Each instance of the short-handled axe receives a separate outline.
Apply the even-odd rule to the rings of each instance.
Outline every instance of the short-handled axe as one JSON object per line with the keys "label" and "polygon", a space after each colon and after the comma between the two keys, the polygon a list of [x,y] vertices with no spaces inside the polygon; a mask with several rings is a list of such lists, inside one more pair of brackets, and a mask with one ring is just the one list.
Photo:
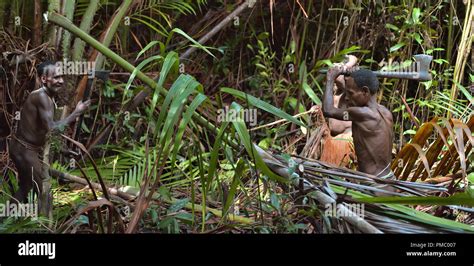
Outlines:
{"label": "short-handled axe", "polygon": [[[88,100],[90,95],[91,88],[95,77],[105,82],[109,79],[109,77],[110,71],[98,70],[92,70],[91,74],[89,72],[86,88],[84,92],[83,98],[82,100],[83,102]],[[80,132],[83,120],[84,114],[81,114],[76,125],[75,133],[73,137],[76,141]]]}
{"label": "short-handled axe", "polygon": [[[432,79],[432,77],[429,68],[433,57],[429,55],[423,54],[419,54],[413,56],[415,60],[408,68],[403,68],[395,70],[385,70],[373,71],[377,77],[386,78],[394,78],[407,79],[421,81],[427,81]],[[327,73],[328,69],[322,69],[318,72],[323,73]]]}

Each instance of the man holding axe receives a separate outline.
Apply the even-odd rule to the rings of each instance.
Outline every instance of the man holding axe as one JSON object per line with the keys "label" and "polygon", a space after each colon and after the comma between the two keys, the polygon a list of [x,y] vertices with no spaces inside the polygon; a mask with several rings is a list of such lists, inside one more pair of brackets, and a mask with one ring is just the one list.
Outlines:
{"label": "man holding axe", "polygon": [[[323,113],[327,117],[345,121],[352,121],[352,133],[356,155],[358,159],[358,170],[370,174],[383,178],[392,178],[393,174],[390,169],[392,144],[393,142],[393,120],[391,112],[386,108],[376,102],[376,94],[379,88],[379,83],[376,76],[372,71],[364,69],[349,69],[345,66],[337,65],[328,70],[327,75],[327,82],[324,96]],[[345,100],[348,106],[336,108],[334,105],[333,89],[335,80],[340,74],[345,74]]]}
{"label": "man holding axe", "polygon": [[[383,106],[377,103],[376,98],[376,94],[379,88],[379,83],[376,77],[397,78],[408,79],[422,81],[431,80],[431,75],[429,72],[429,67],[432,57],[428,55],[415,55],[414,69],[410,67],[407,71],[403,69],[395,71],[372,71],[364,69],[350,68],[344,65],[335,65],[327,71],[327,82],[324,96],[323,113],[327,117],[345,121],[352,121],[352,133],[356,155],[358,159],[358,170],[382,178],[395,178],[390,168],[392,158],[391,154],[393,139],[393,118],[391,112]],[[333,90],[335,79],[342,74],[344,75],[345,87],[345,95],[346,107],[334,107],[334,101]]]}
{"label": "man holding axe", "polygon": [[43,150],[46,143],[52,130],[60,128],[72,122],[89,107],[90,101],[84,102],[80,101],[73,112],[65,119],[58,121],[53,121],[54,107],[54,98],[62,87],[64,82],[61,69],[53,61],[46,61],[38,66],[37,71],[41,84],[40,88],[30,93],[21,110],[17,131],[11,134],[8,147],[10,156],[14,162],[18,172],[18,176],[19,190],[14,194],[14,198],[22,203],[26,203],[28,194],[32,187],[38,194],[39,213],[44,215],[49,216],[51,212],[51,194],[50,196],[51,182],[49,172],[49,166],[43,160]]}

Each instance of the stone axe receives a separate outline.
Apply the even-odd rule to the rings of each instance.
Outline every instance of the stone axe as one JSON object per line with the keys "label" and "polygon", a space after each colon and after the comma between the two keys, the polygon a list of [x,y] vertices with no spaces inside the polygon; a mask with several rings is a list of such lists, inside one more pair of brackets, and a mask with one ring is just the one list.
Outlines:
{"label": "stone axe", "polygon": [[[413,56],[415,60],[408,68],[403,68],[395,70],[385,70],[373,71],[377,77],[386,78],[394,78],[414,80],[421,81],[428,81],[432,79],[432,77],[429,69],[431,61],[432,61],[433,57],[429,55],[423,54],[419,54]],[[318,72],[323,73],[327,73],[328,69],[322,69]],[[342,74],[348,74],[347,72]]]}
{"label": "stone axe", "polygon": [[[98,78],[104,82],[106,82],[109,78],[110,71],[102,70],[92,70],[92,71],[88,73],[88,78],[87,83],[82,100],[83,102],[88,100],[93,82],[94,78]],[[84,114],[79,115],[78,123],[76,125],[75,135],[74,133],[73,139],[77,140],[78,136],[80,132],[83,120]]]}

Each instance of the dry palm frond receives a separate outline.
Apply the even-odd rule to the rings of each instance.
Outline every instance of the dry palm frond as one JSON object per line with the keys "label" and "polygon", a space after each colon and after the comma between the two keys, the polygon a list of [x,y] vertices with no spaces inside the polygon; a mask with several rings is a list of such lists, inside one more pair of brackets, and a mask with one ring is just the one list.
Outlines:
{"label": "dry palm frond", "polygon": [[[429,177],[446,176],[451,171],[454,173],[461,169],[465,177],[468,166],[468,158],[474,144],[474,140],[472,136],[474,129],[474,116],[471,116],[468,122],[465,124],[458,120],[454,119],[449,120],[438,118],[434,118],[430,121],[422,125],[413,138],[411,142],[404,146],[392,163],[391,167],[397,177],[403,180],[410,178],[411,182],[419,179],[424,180]],[[435,132],[438,135],[436,139],[430,143],[426,144]],[[439,121],[443,122],[443,128],[438,123]],[[426,145],[427,149],[423,150]]]}

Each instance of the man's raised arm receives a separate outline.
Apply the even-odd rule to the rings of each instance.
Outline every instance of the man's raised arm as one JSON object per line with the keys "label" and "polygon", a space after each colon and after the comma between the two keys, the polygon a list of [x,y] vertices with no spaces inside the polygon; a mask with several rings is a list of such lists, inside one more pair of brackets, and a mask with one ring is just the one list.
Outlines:
{"label": "man's raised arm", "polygon": [[48,102],[47,104],[48,99],[45,97],[38,97],[37,101],[39,101],[37,105],[39,116],[41,120],[42,124],[48,127],[48,132],[65,126],[69,124],[75,120],[79,115],[87,109],[90,104],[90,100],[84,102],[80,101],[77,105],[75,109],[69,116],[62,120],[54,121],[53,116],[53,109],[48,107]]}
{"label": "man's raised arm", "polygon": [[344,67],[338,66],[334,66],[329,69],[327,73],[327,79],[325,92],[324,96],[323,107],[323,113],[325,117],[330,118],[347,121],[361,121],[366,119],[368,115],[365,109],[367,107],[360,107],[338,108],[334,107],[334,102],[333,89],[335,80],[343,71],[348,70]]}

